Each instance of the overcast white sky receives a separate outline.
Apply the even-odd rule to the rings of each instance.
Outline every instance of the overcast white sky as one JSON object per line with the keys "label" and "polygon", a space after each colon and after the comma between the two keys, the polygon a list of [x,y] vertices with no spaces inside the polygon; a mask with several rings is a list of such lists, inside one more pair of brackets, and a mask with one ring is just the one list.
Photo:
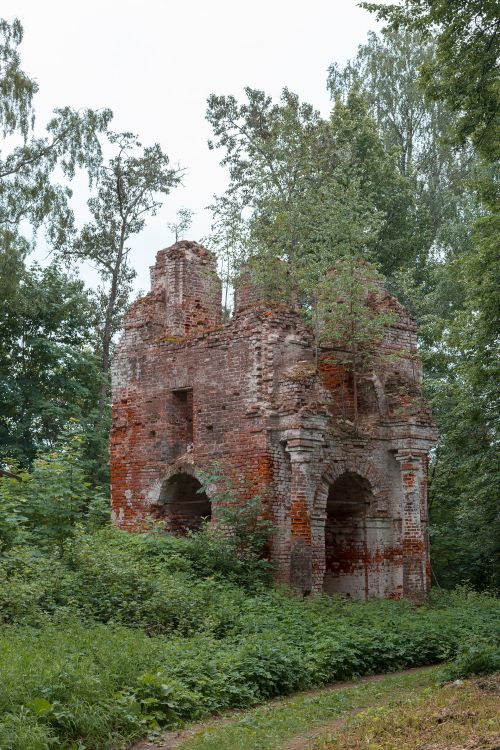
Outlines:
{"label": "overcast white sky", "polygon": [[[183,185],[168,197],[164,208],[141,235],[133,240],[132,262],[138,273],[136,288],[149,289],[149,269],[156,251],[173,241],[166,225],[181,205],[196,212],[189,239],[198,239],[209,233],[210,213],[204,209],[215,194],[224,190],[225,174],[218,164],[220,154],[208,150],[206,143],[212,132],[204,119],[207,97],[212,93],[242,95],[244,86],[260,87],[277,98],[285,85],[326,114],[330,107],[325,85],[327,68],[333,60],[343,65],[365,39],[368,30],[377,28],[374,17],[357,7],[355,0],[190,0],[87,0],[83,3],[64,0],[2,0],[0,14],[5,18],[19,17],[26,31],[21,50],[24,69],[38,81],[40,88],[35,104],[40,127],[55,106],[90,107],[110,107],[114,112],[113,129],[135,131],[145,145],[158,141],[174,163],[178,162],[188,170]],[[84,182],[75,184],[75,204],[79,212],[86,199]],[[84,275],[91,282],[91,272]]]}

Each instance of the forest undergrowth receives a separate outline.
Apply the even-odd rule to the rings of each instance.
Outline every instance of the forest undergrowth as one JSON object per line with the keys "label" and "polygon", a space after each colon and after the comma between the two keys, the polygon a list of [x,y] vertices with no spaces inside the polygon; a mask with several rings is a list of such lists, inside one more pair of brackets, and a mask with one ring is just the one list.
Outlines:
{"label": "forest undergrowth", "polygon": [[465,589],[433,595],[426,606],[416,608],[406,601],[349,602],[344,599],[320,596],[303,599],[269,585],[267,568],[255,568],[231,555],[224,540],[208,528],[184,540],[153,531],[134,535],[107,527],[91,531],[82,526],[59,547],[12,545],[0,558],[0,717],[0,747],[15,750],[47,750],[53,747],[83,750],[124,746],[129,741],[233,708],[243,708],[282,695],[362,675],[399,670],[420,665],[448,662],[447,677],[500,670],[500,601]]}

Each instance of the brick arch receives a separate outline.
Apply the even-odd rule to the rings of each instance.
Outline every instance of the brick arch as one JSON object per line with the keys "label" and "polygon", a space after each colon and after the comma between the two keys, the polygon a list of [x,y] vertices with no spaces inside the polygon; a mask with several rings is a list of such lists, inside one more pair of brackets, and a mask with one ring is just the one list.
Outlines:
{"label": "brick arch", "polygon": [[382,475],[370,461],[361,456],[346,456],[340,459],[334,459],[322,476],[314,497],[313,514],[316,518],[326,518],[326,510],[327,500],[330,488],[337,479],[344,474],[353,473],[368,481],[374,498],[373,507],[369,510],[386,512],[388,507],[389,491]]}
{"label": "brick arch", "polygon": [[314,591],[319,592],[323,591],[327,566],[325,542],[325,536],[327,517],[327,502],[330,489],[337,479],[346,474],[355,474],[368,482],[373,497],[368,510],[368,516],[387,516],[389,497],[389,488],[385,479],[371,461],[361,455],[348,455],[332,460],[320,480],[315,494],[311,518],[312,532],[312,557],[313,561],[312,580],[312,587]]}
{"label": "brick arch", "polygon": [[212,509],[210,499],[204,490],[198,478],[194,476],[194,472],[178,471],[163,482],[160,497],[160,501],[156,507],[156,511],[159,518],[167,523],[168,532],[178,535],[184,535],[191,531],[198,531],[205,520],[211,521],[212,515]]}
{"label": "brick arch", "polygon": [[[206,475],[205,472],[197,467],[193,464],[188,462],[178,462],[169,468],[164,474],[161,481],[161,488],[169,479],[178,474],[186,474],[194,478],[202,485]],[[215,484],[211,484],[205,489],[205,494],[210,498],[215,494],[216,488]]]}
{"label": "brick arch", "polygon": [[[204,478],[204,471],[190,462],[185,461],[181,461],[170,466],[166,470],[149,488],[146,494],[145,501],[147,508],[154,512],[161,504],[160,500],[163,487],[167,481],[177,474],[186,474],[193,477],[202,483]],[[205,494],[211,499],[216,491],[216,486],[213,484],[206,488]]]}

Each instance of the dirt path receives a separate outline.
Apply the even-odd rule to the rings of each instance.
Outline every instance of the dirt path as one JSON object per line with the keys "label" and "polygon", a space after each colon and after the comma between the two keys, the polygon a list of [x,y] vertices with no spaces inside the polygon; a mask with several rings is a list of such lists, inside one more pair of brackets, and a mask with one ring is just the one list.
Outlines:
{"label": "dirt path", "polygon": [[[198,733],[207,729],[229,724],[248,713],[248,709],[226,713],[220,717],[214,717],[202,723],[192,725],[188,728],[180,730],[175,730],[165,733],[160,741],[155,743],[144,741],[134,745],[130,750],[174,750]],[[290,696],[285,696],[266,703],[267,706],[278,705],[283,701],[299,695],[306,696],[322,695],[358,687],[363,684],[379,681],[391,676],[397,677],[428,669],[428,665],[398,672],[367,676],[355,681],[334,683],[323,688],[304,692]],[[343,718],[338,719],[316,726],[312,729],[294,737],[283,744],[280,750],[307,750],[309,743],[329,730],[341,726],[348,718],[368,709],[364,707],[359,709],[348,711]]]}
{"label": "dirt path", "polygon": [[343,718],[334,720],[316,727],[312,730],[296,736],[281,746],[280,750],[308,750],[311,742],[330,731],[340,727],[344,724],[347,719],[360,713],[368,709],[365,707],[359,709],[353,710],[346,713]]}

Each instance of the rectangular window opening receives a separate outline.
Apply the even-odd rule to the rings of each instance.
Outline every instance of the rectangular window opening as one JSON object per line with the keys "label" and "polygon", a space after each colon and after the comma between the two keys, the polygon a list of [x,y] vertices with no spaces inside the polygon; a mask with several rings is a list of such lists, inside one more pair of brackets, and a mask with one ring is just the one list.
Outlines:
{"label": "rectangular window opening", "polygon": [[176,442],[185,446],[193,442],[193,389],[180,389],[172,391],[173,407],[173,424],[176,434]]}

